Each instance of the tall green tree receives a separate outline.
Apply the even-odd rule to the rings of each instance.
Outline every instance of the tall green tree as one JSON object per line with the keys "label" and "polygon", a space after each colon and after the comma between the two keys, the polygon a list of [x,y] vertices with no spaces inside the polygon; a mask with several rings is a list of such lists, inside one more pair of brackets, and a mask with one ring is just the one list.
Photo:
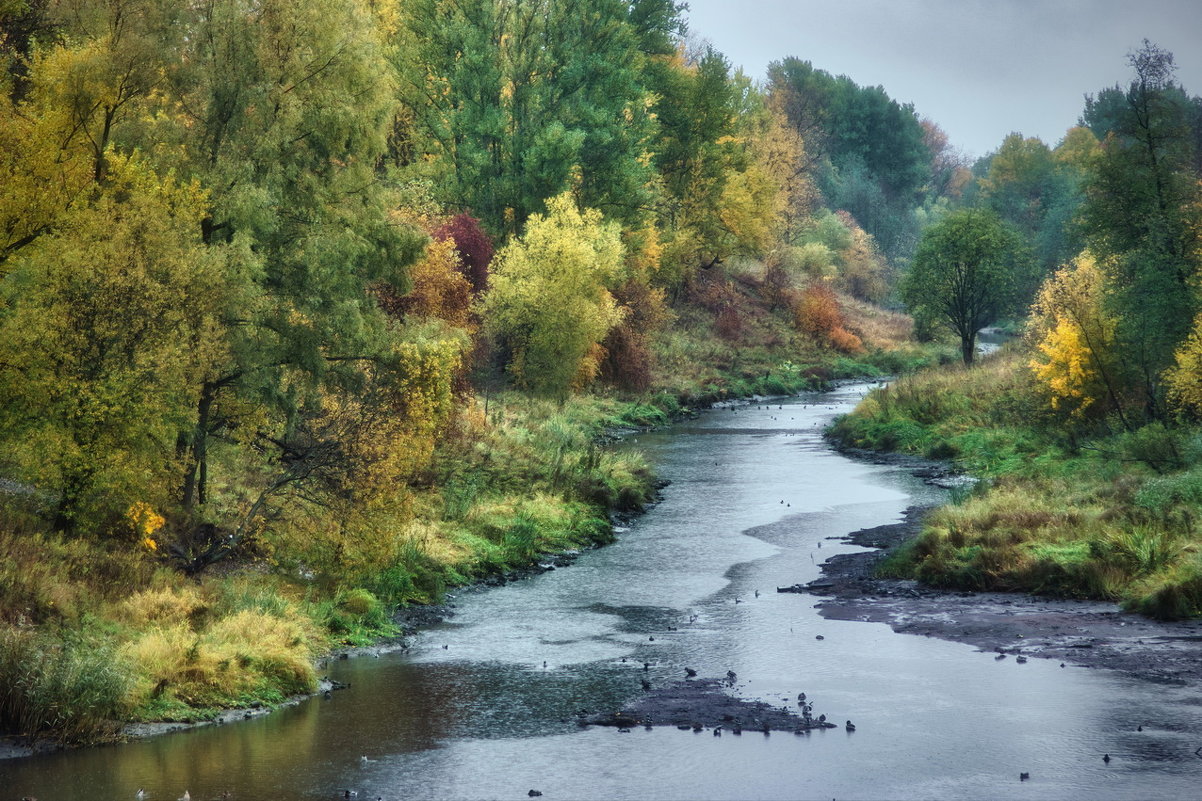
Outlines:
{"label": "tall green tree", "polygon": [[1033,300],[1040,283],[1057,268],[1072,259],[1082,249],[1083,243],[1074,219],[1083,201],[1083,185],[1089,166],[1080,162],[1092,142],[1096,143],[1087,129],[1072,129],[1070,141],[1054,151],[1038,138],[1013,133],[1007,136],[999,149],[987,158],[985,173],[977,182],[975,200],[980,205],[991,209],[1020,232],[1031,246],[1032,256],[1030,274],[1016,276],[1016,300],[1021,306]]}
{"label": "tall green tree", "polygon": [[912,314],[922,322],[944,324],[960,339],[963,362],[970,366],[974,359],[977,332],[1013,307],[1016,267],[1022,263],[1023,256],[1020,237],[991,211],[979,209],[964,209],[949,214],[924,232],[909,271],[903,278],[900,289],[902,297]]}
{"label": "tall green tree", "polygon": [[1117,342],[1131,368],[1131,380],[1142,386],[1148,415],[1155,417],[1163,414],[1162,372],[1172,364],[1174,351],[1185,338],[1199,306],[1194,280],[1199,268],[1193,256],[1199,230],[1192,217],[1198,192],[1189,102],[1183,102],[1184,93],[1174,82],[1175,66],[1172,54],[1146,41],[1141,49],[1128,58],[1135,76],[1121,97],[1110,91],[1087,107],[1086,120],[1107,130],[1092,178],[1087,184],[1081,222],[1090,248],[1106,266],[1110,280],[1112,310],[1118,321]]}
{"label": "tall green tree", "polygon": [[932,185],[932,153],[927,143],[926,133],[911,104],[901,104],[889,97],[882,87],[861,87],[846,76],[835,77],[805,61],[790,57],[769,65],[769,87],[806,142],[807,153],[818,169],[818,182],[830,207],[849,211],[891,258],[906,257],[912,252],[918,232],[915,212]]}
{"label": "tall green tree", "polygon": [[678,25],[679,6],[669,3],[569,0],[412,0],[403,6],[404,25],[397,35],[395,58],[401,96],[413,116],[418,148],[431,159],[444,202],[471,210],[496,234],[511,235],[520,230],[527,216],[542,209],[544,200],[571,188],[584,203],[630,224],[645,218],[651,207],[651,168],[644,156],[654,129],[641,68]]}
{"label": "tall green tree", "polygon": [[[203,241],[228,261],[238,303],[226,310],[227,358],[211,364],[199,392],[192,428],[181,433],[180,446],[187,455],[180,493],[185,507],[205,504],[211,437],[262,425],[261,418],[239,419],[247,407],[267,411],[268,431],[288,433],[303,408],[317,404],[322,387],[352,388],[360,380],[359,365],[390,352],[387,324],[367,286],[378,280],[405,288],[405,265],[417,255],[421,237],[408,226],[389,222],[390,194],[378,171],[396,109],[389,67],[375,21],[362,4],[352,0],[265,0],[250,7],[238,0],[205,0],[194,5],[180,41],[182,55],[168,79],[175,112],[129,133],[128,143],[148,149],[153,141],[178,143],[178,150],[164,152],[164,161],[198,176],[213,189],[210,212],[201,223]],[[285,440],[274,435],[261,441],[264,448]]]}

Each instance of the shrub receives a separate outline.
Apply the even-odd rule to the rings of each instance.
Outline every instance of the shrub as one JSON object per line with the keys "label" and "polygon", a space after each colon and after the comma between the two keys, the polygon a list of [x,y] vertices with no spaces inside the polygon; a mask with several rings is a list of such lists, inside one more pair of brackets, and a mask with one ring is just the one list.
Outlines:
{"label": "shrub", "polygon": [[795,324],[799,329],[819,342],[846,353],[857,353],[863,351],[863,344],[859,337],[847,330],[843,315],[837,298],[832,290],[821,284],[815,283],[806,288],[802,293],[794,309]]}
{"label": "shrub", "polygon": [[465,213],[460,213],[432,233],[435,240],[452,240],[459,255],[460,268],[470,283],[473,292],[478,294],[487,289],[490,264],[494,253],[494,246],[491,239],[480,226],[479,220]]}

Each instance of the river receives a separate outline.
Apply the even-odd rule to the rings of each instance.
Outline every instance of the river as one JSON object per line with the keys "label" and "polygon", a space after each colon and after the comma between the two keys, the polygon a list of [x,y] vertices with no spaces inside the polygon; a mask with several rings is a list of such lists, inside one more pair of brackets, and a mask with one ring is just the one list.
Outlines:
{"label": "river", "polygon": [[[828,538],[898,519],[908,505],[938,500],[940,492],[897,468],[852,461],[827,449],[819,433],[834,415],[850,409],[867,387],[853,386],[785,402],[715,411],[634,442],[670,482],[663,501],[621,533],[617,544],[583,554],[574,565],[502,587],[457,593],[455,617],[419,634],[407,652],[332,662],[329,673],[352,688],[244,723],[200,729],[128,744],[0,762],[0,792],[11,798],[129,800],[143,787],[148,801],[171,801],[188,789],[192,799],[337,799],[352,790],[358,799],[524,799],[535,789],[546,799],[1030,798],[1091,799],[1196,798],[1202,783],[1202,730],[1197,689],[1156,685],[1040,659],[1021,664],[951,642],[892,633],[885,625],[822,619],[810,595],[778,594],[774,588],[812,580],[826,556],[859,549]],[[575,712],[611,710],[640,693],[640,677],[659,683],[682,678],[686,665],[705,677],[737,671],[739,695],[782,704],[804,690],[818,713],[857,723],[857,731],[715,737],[667,728],[621,733],[611,728],[579,728]],[[1136,721],[1156,723],[1137,733]]]}

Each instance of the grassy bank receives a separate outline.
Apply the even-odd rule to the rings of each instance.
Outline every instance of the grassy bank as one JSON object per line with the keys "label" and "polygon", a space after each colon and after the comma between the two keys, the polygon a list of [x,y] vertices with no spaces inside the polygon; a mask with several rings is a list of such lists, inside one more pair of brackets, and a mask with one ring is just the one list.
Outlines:
{"label": "grassy bank", "polygon": [[1028,357],[1017,344],[974,368],[953,367],[921,372],[871,393],[855,412],[836,421],[830,434],[845,444],[872,449],[897,451],[950,460],[985,480],[932,514],[922,535],[887,559],[884,569],[891,575],[917,578],[932,585],[957,589],[1020,591],[1056,596],[1116,600],[1129,609],[1163,619],[1202,615],[1202,535],[1196,522],[1202,502],[1202,433],[1195,428],[1151,424],[1132,433],[1109,433],[1097,429],[1088,437],[1057,418],[1031,382],[1024,366]]}
{"label": "grassy bank", "polygon": [[606,428],[663,422],[666,411],[650,404],[583,396],[561,405],[507,393],[459,420],[456,436],[445,442],[424,485],[410,488],[396,509],[381,510],[365,524],[339,528],[334,521],[291,519],[265,531],[238,560],[189,580],[149,551],[54,535],[28,509],[29,497],[8,495],[0,515],[0,607],[5,618],[0,630],[0,726],[6,731],[73,742],[103,739],[116,734],[116,720],[204,720],[224,708],[277,704],[289,695],[315,690],[314,659],[334,647],[367,643],[395,632],[389,611],[399,605],[439,600],[446,588],[531,564],[542,553],[590,546],[611,539],[610,511],[636,512],[654,492],[652,474],[637,455],[619,454],[596,443]]}

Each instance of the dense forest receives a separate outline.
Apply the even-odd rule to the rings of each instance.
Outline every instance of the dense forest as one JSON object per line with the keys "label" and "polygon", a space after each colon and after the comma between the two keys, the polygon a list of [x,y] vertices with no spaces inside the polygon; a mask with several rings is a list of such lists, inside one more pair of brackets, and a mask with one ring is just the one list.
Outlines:
{"label": "dense forest", "polygon": [[[942,581],[1011,586],[1020,572],[1044,590],[1118,597],[1156,572],[1175,571],[1173,615],[1202,610],[1202,577],[1191,510],[1202,502],[1195,418],[1202,413],[1202,320],[1198,306],[1202,103],[1175,83],[1171,55],[1148,43],[1131,57],[1132,82],[1088,97],[1079,122],[1055,147],[1017,133],[972,165],[937,125],[888,95],[789,56],[755,79],[686,32],[684,4],[668,0],[0,0],[0,549],[0,686],[0,726],[24,734],[95,740],[117,719],[189,719],[314,689],[313,657],[332,646],[388,635],[395,605],[436,600],[446,588],[530,564],[541,553],[608,541],[614,514],[634,512],[654,496],[654,477],[638,456],[604,447],[613,430],[656,425],[715,400],[816,388],[836,377],[889,375],[944,364],[874,395],[836,431],[844,440],[956,459],[995,481],[947,512],[975,522],[936,525],[893,567]],[[963,375],[946,365],[973,362],[981,326],[1027,319],[1024,340]],[[978,522],[1007,492],[1045,501],[1020,524]],[[1074,512],[1050,511],[1085,473],[1094,477]],[[1006,538],[1009,573],[973,536]]]}

